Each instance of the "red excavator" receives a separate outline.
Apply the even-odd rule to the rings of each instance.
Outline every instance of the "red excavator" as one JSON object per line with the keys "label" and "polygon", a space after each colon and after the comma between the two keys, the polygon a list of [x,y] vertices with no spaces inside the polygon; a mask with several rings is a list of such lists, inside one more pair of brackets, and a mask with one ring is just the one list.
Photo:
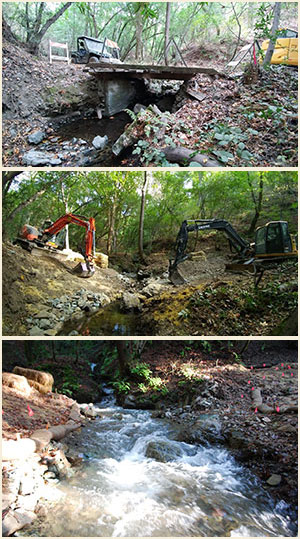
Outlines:
{"label": "red excavator", "polygon": [[87,218],[69,213],[61,217],[54,222],[48,221],[45,222],[43,228],[39,230],[31,225],[25,224],[15,242],[19,244],[25,249],[31,252],[35,250],[47,251],[50,255],[56,253],[60,248],[56,241],[56,235],[69,224],[72,223],[86,228],[85,243],[85,251],[81,253],[84,257],[84,262],[81,262],[71,271],[81,277],[91,277],[95,271],[93,261],[95,257],[95,222],[94,218]]}

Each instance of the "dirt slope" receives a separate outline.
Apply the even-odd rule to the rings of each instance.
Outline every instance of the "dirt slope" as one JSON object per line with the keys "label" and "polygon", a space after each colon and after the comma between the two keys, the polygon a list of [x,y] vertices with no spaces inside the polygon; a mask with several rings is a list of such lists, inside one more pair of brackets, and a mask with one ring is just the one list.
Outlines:
{"label": "dirt slope", "polygon": [[[32,255],[17,245],[3,244],[3,335],[28,335],[26,319],[41,310],[46,308],[53,299],[73,294],[79,290],[85,290],[92,293],[102,293],[112,300],[119,296],[122,290],[126,289],[126,284],[113,269],[104,269],[96,268],[95,274],[92,278],[84,279],[70,273],[55,260],[48,257],[39,257]],[[70,268],[77,264],[69,263]]]}

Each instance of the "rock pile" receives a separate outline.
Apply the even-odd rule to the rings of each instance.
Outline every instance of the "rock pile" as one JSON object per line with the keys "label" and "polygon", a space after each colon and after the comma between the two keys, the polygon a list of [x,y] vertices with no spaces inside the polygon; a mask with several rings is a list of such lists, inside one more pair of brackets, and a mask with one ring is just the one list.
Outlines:
{"label": "rock pile", "polygon": [[82,288],[71,295],[64,295],[54,299],[48,300],[48,305],[39,311],[33,316],[26,319],[29,329],[29,336],[50,335],[56,335],[61,328],[63,323],[70,318],[80,318],[85,313],[96,313],[100,308],[109,304],[111,300],[106,294],[102,292],[96,293]]}

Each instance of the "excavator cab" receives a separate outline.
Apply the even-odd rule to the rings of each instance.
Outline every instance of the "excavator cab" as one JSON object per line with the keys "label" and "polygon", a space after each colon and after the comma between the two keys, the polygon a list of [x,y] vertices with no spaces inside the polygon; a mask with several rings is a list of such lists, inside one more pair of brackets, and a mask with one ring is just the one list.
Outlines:
{"label": "excavator cab", "polygon": [[80,261],[73,269],[68,271],[84,278],[94,275],[95,269],[93,261],[95,257],[95,222],[94,218],[87,218],[82,216],[71,214],[67,214],[57,219],[54,223],[48,220],[44,222],[42,229],[39,230],[31,225],[25,224],[19,234],[14,243],[18,243],[25,249],[36,254],[48,252],[49,256],[51,255],[58,259],[57,255],[59,250],[63,245],[61,246],[58,237],[61,233],[65,234],[65,227],[71,223],[84,227],[86,229],[85,238],[85,249],[83,253],[84,261]]}
{"label": "excavator cab", "polygon": [[297,248],[295,240],[289,233],[287,221],[272,221],[261,227],[256,230],[255,243],[255,258],[276,257],[281,257],[288,258],[292,256],[297,256]]}

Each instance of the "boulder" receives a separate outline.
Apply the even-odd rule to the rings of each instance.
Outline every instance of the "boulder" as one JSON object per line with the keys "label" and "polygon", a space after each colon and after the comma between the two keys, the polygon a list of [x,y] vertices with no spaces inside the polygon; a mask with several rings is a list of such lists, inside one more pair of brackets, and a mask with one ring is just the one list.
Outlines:
{"label": "boulder", "polygon": [[142,294],[146,296],[147,297],[152,297],[159,294],[163,291],[164,291],[166,287],[165,286],[160,284],[157,282],[150,282],[147,286],[142,289]]}
{"label": "boulder", "polygon": [[42,336],[44,335],[44,331],[38,326],[35,326],[31,328],[29,332],[29,336]]}
{"label": "boulder", "polygon": [[64,451],[58,450],[55,455],[53,463],[52,463],[56,470],[57,470],[57,474],[60,480],[61,479],[66,477],[70,477],[70,471],[71,465],[65,456],[63,452]]}
{"label": "boulder", "polygon": [[52,391],[53,383],[54,385],[54,380],[53,376],[49,373],[21,367],[16,366],[12,371],[16,374],[21,375],[26,377],[30,386],[34,387],[36,389],[40,392],[45,394]]}
{"label": "boulder", "polygon": [[140,310],[141,306],[141,303],[139,298],[136,294],[128,292],[124,292],[122,298],[124,307],[126,311],[135,310]]}
{"label": "boulder", "polygon": [[233,430],[230,431],[228,438],[228,443],[230,448],[235,449],[242,449],[245,444],[245,437],[243,433],[233,429]]}
{"label": "boulder", "polygon": [[87,417],[92,419],[96,418],[98,414],[92,404],[88,405],[89,404],[82,404],[80,407],[81,413]]}
{"label": "boulder", "polygon": [[95,264],[99,267],[103,269],[109,268],[108,267],[109,260],[108,256],[102,253],[98,252],[96,252],[96,256],[94,260]]}
{"label": "boulder", "polygon": [[29,166],[36,166],[53,165],[51,166],[59,165],[62,163],[61,159],[56,158],[54,154],[49,153],[35,150],[31,150],[29,151],[24,153],[22,160],[23,160],[23,164]]}
{"label": "boulder", "polygon": [[18,510],[14,511],[10,510],[5,516],[2,522],[2,533],[3,537],[7,537],[13,535],[17,531],[32,523],[37,517],[34,512],[28,511],[22,511]]}
{"label": "boulder", "polygon": [[28,142],[32,144],[39,144],[45,138],[46,134],[44,131],[39,130],[32,133],[28,136]]}
{"label": "boulder", "polygon": [[92,142],[93,146],[97,149],[102,150],[106,147],[108,142],[108,138],[106,134],[104,137],[98,136],[95,137]]}
{"label": "boulder", "polygon": [[182,452],[181,448],[173,443],[166,441],[161,440],[149,442],[146,448],[145,455],[147,458],[151,458],[159,462],[170,462],[175,460],[179,457],[182,456]]}
{"label": "boulder", "polygon": [[31,392],[31,388],[26,377],[22,375],[11,373],[4,373],[6,372],[2,373],[2,383],[3,385],[17,390],[23,393],[24,395],[29,396]]}
{"label": "boulder", "polygon": [[281,476],[276,474],[272,474],[266,481],[268,485],[273,486],[278,486],[280,484],[281,480]]}

